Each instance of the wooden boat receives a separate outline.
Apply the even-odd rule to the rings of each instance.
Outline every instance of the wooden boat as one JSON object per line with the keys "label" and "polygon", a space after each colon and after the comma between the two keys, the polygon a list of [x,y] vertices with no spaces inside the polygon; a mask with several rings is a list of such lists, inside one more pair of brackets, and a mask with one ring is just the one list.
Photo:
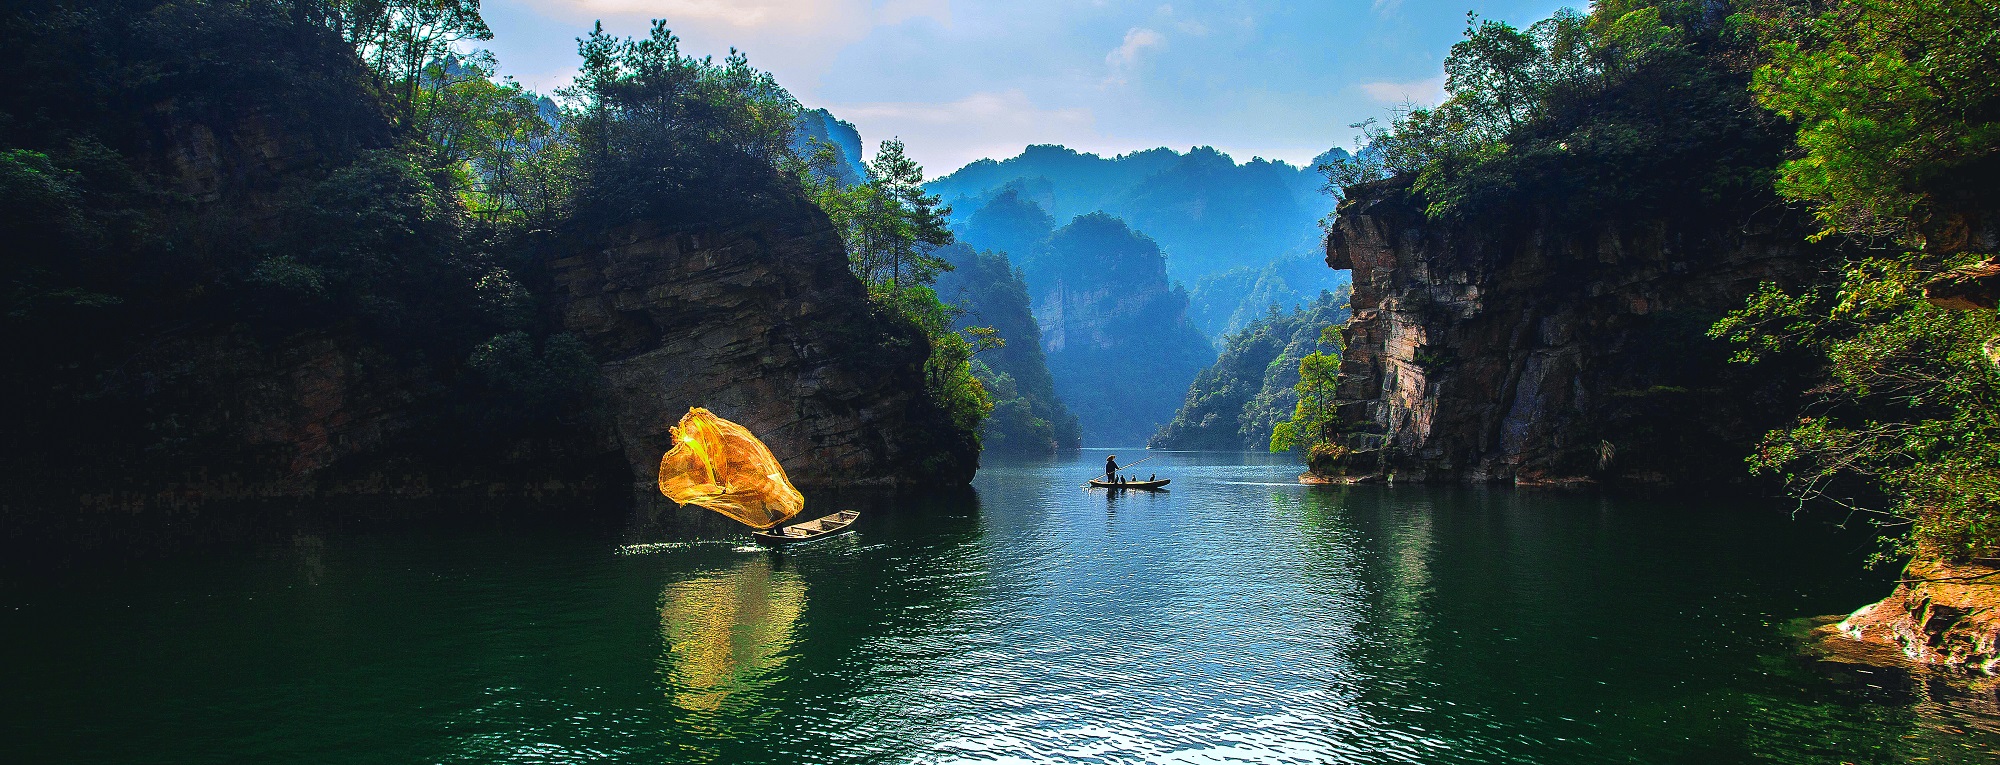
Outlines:
{"label": "wooden boat", "polygon": [[810,521],[770,529],[754,531],[752,535],[757,542],[769,545],[782,545],[804,542],[836,534],[848,529],[859,516],[858,511],[843,511]]}
{"label": "wooden boat", "polygon": [[1119,489],[1160,490],[1170,483],[1170,479],[1161,479],[1145,481],[1129,481],[1121,483],[1102,481],[1093,479],[1089,483],[1092,488]]}

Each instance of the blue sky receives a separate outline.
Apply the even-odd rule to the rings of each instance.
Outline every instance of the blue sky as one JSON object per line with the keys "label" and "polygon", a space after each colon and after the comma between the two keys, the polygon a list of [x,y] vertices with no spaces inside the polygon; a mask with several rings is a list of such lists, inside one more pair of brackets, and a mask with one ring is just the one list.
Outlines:
{"label": "blue sky", "polygon": [[1154,147],[1216,146],[1243,161],[1253,156],[1304,162],[1332,145],[1353,146],[1351,123],[1385,114],[1404,99],[1433,103],[1441,92],[1442,58],[1463,30],[1466,10],[1523,26],[1569,4],[1550,0],[1330,0],[1314,3],[1220,0],[1193,2],[894,0],[486,0],[483,11],[497,38],[488,45],[500,58],[502,71],[545,93],[567,82],[576,67],[575,42],[599,18],[615,34],[643,35],[653,18],[667,19],[689,53],[723,55],[732,45],[747,52],[753,65],[771,72],[808,107],[824,107],[859,126],[868,144],[897,135],[934,177],[978,158],[1013,156],[1029,143],[1058,143],[1107,155]]}

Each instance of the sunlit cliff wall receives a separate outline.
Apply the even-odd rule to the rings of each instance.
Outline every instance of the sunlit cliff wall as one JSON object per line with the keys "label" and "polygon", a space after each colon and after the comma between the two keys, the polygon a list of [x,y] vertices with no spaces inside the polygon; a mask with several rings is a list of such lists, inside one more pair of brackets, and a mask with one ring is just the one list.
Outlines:
{"label": "sunlit cliff wall", "polygon": [[1353,318],[1344,330],[1347,350],[1339,383],[1345,445],[1357,451],[1337,471],[1408,479],[1524,482],[1591,480],[1650,482],[1742,479],[1750,443],[1792,408],[1781,374],[1727,363],[1729,349],[1704,335],[1709,325],[1764,280],[1789,282],[1808,265],[1798,221],[1780,209],[1746,216],[1735,213],[1599,220],[1587,226],[1553,224],[1547,216],[1529,215],[1477,226],[1430,221],[1396,180],[1352,188],[1327,239],[1327,265],[1353,271]]}

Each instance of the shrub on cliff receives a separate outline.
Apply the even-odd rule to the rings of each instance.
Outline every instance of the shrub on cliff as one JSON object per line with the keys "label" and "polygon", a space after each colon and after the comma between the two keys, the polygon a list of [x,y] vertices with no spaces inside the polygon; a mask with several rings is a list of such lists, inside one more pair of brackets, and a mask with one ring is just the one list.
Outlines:
{"label": "shrub on cliff", "polygon": [[1606,214],[1753,207],[1770,198],[1768,175],[1788,135],[1781,125],[1753,107],[1744,85],[1749,77],[1738,62],[1753,42],[1712,3],[1687,0],[1597,2],[1588,16],[1566,9],[1523,30],[1501,22],[1470,17],[1464,40],[1453,46],[1445,64],[1447,99],[1437,107],[1406,110],[1387,127],[1361,123],[1367,151],[1326,166],[1335,185],[1350,185],[1394,175],[1414,178],[1411,188],[1433,218],[1495,220],[1523,207],[1538,206],[1571,221],[1590,221]]}
{"label": "shrub on cliff", "polygon": [[1312,452],[1332,443],[1338,422],[1335,395],[1340,359],[1337,327],[1329,326],[1323,330],[1322,344],[1335,346],[1334,353],[1314,352],[1299,361],[1299,380],[1295,386],[1297,401],[1291,418],[1274,426],[1269,449],[1274,452],[1301,450]]}

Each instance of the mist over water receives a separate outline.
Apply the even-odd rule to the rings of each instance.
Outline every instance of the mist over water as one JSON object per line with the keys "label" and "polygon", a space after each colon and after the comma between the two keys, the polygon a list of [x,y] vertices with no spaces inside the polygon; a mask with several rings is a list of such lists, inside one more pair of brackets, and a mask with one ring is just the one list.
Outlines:
{"label": "mist over water", "polygon": [[809,497],[808,516],[856,506],[865,512],[854,533],[776,554],[737,538],[655,539],[589,524],[478,525],[302,533],[282,542],[0,579],[0,643],[8,653],[0,731],[14,760],[25,762],[1259,762],[1584,763],[1607,762],[1987,762],[2000,743],[1990,720],[1954,705],[1842,683],[1794,660],[1783,626],[1796,617],[1846,611],[1886,593],[1890,573],[1860,568],[1870,541],[1772,503],[1435,487],[1305,487],[1292,483],[1299,467],[1268,455],[1161,453],[1136,470],[1174,479],[1168,493],[1108,493],[1080,488],[1105,455],[1090,449],[1068,459],[988,463],[969,492],[903,498]]}

